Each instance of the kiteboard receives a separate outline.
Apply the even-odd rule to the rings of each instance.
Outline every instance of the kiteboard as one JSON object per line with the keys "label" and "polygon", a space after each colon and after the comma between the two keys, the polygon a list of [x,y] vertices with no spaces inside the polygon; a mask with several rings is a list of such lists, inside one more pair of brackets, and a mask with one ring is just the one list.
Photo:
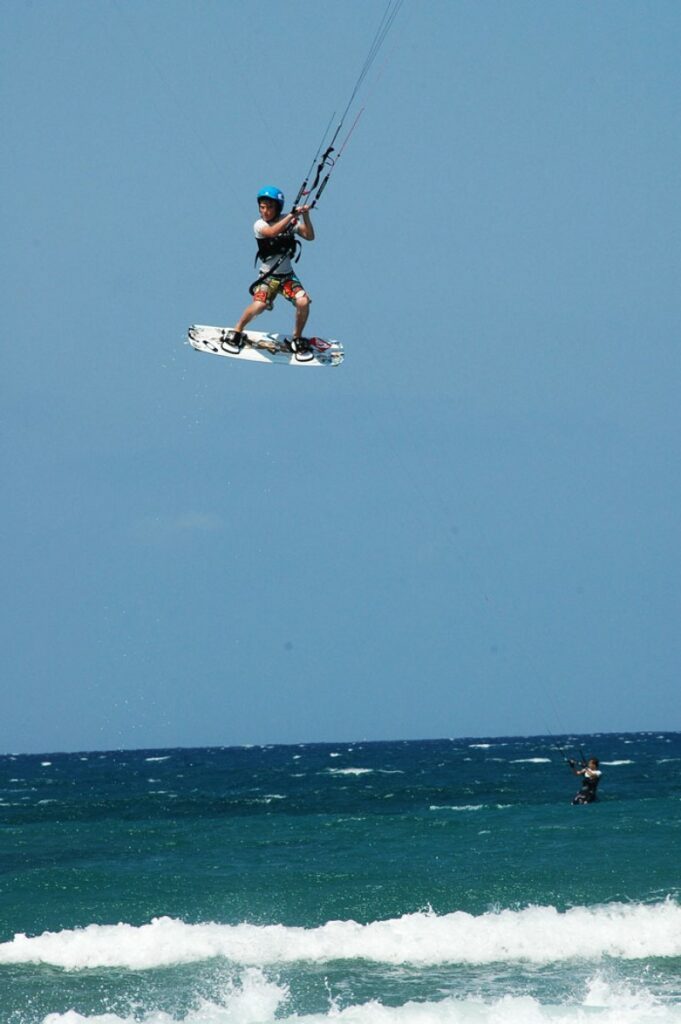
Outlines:
{"label": "kiteboard", "polygon": [[341,342],[313,337],[309,338],[312,358],[305,361],[298,361],[291,347],[289,338],[282,334],[251,331],[243,331],[246,343],[239,353],[227,351],[222,345],[223,340],[231,328],[202,325],[193,325],[188,328],[187,337],[189,343],[195,350],[245,361],[264,363],[282,363],[298,367],[321,366],[338,366],[345,359]]}

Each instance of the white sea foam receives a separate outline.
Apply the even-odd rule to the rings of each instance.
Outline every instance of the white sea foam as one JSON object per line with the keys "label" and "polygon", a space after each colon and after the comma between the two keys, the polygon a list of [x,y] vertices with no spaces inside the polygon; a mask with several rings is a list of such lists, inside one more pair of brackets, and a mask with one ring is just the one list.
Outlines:
{"label": "white sea foam", "polygon": [[474,997],[450,997],[424,1002],[411,1001],[397,1006],[388,1006],[376,1000],[340,1008],[330,999],[328,1011],[306,1015],[286,1015],[286,1006],[289,994],[286,987],[270,981],[258,970],[252,969],[212,1001],[202,1000],[180,1020],[164,1012],[150,1011],[144,1015],[124,1018],[114,1014],[83,1016],[75,1011],[49,1014],[42,1024],[415,1024],[595,1024],[681,1024],[681,1007],[661,1004],[645,989],[635,991],[625,984],[613,985],[597,977],[591,980],[580,1000],[560,1005],[545,1005],[530,996],[509,995],[493,1001]]}
{"label": "white sea foam", "polygon": [[[219,1001],[211,1002],[200,998],[195,1008],[179,1022],[176,1017],[160,1011],[147,1013],[144,1017],[123,1017],[108,1013],[92,1016],[84,1016],[74,1011],[50,1014],[44,1019],[43,1024],[209,1024],[269,1024],[274,1021],[276,1012],[288,999],[288,987],[268,981],[258,969],[248,969],[238,981],[228,984]],[[311,1017],[297,1019],[312,1021]]]}
{"label": "white sea foam", "polygon": [[482,803],[477,805],[431,805],[428,810],[435,811],[443,810],[452,811],[476,811],[481,810],[485,807]]}
{"label": "white sea foam", "polygon": [[373,769],[354,767],[350,767],[346,768],[330,768],[326,769],[327,773],[335,775],[352,775],[356,776],[373,773]]}
{"label": "white sea foam", "polygon": [[574,908],[561,912],[548,905],[486,913],[476,916],[461,911],[439,916],[429,911],[363,924],[352,921],[332,921],[315,928],[247,924],[227,925],[214,923],[188,924],[165,916],[141,926],[92,924],[82,929],[48,932],[32,937],[19,933],[10,941],[0,944],[0,964],[45,963],[71,970],[108,967],[145,969],[222,957],[241,966],[264,966],[300,962],[323,963],[341,959],[357,959],[389,964],[435,965],[448,963],[475,964],[522,961],[545,964],[583,958],[595,962],[605,957],[630,960],[654,957],[681,957],[681,906],[671,899],[655,904],[615,904]]}
{"label": "white sea foam", "polygon": [[606,766],[614,766],[629,765],[635,763],[631,760],[616,760],[612,761],[601,761],[600,764]]}
{"label": "white sea foam", "polygon": [[532,763],[536,764],[545,763],[551,763],[551,759],[542,757],[533,757],[535,758],[516,759],[511,762],[512,763],[520,764],[525,763]]}
{"label": "white sea foam", "polygon": [[429,811],[478,811],[486,809],[489,810],[503,810],[514,806],[510,804],[501,804],[497,803],[492,805],[479,804],[475,805],[429,805]]}

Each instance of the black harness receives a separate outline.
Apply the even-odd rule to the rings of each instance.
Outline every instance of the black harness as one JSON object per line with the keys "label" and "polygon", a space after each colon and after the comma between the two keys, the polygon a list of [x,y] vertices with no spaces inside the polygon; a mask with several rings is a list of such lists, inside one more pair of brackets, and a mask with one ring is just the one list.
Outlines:
{"label": "black harness", "polygon": [[276,271],[287,257],[297,262],[300,256],[301,243],[292,229],[288,229],[273,237],[257,239],[257,250],[256,260],[266,261],[276,256],[275,262],[260,274],[258,278],[249,286],[249,291],[252,295],[259,285],[269,277],[285,277],[289,275],[277,275]]}

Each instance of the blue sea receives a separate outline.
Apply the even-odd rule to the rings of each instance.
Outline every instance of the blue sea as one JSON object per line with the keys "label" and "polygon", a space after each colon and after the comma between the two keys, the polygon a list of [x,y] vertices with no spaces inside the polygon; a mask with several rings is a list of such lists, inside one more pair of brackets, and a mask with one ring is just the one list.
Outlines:
{"label": "blue sea", "polygon": [[[578,1024],[681,1024],[681,733],[625,734],[99,752],[0,757],[0,1024],[266,1024],[276,1021],[304,1024]],[[570,805],[578,786],[558,747],[577,757],[594,754],[601,759],[600,801],[587,807]]]}

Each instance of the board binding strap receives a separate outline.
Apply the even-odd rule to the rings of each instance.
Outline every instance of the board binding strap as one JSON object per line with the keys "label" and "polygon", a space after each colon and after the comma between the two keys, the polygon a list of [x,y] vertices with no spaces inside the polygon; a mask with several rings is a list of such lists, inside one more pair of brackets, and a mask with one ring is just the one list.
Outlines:
{"label": "board binding strap", "polygon": [[246,343],[239,353],[228,351],[222,344],[231,328],[203,325],[193,325],[188,328],[187,337],[188,342],[195,350],[245,361],[265,363],[283,363],[298,367],[313,366],[339,366],[344,358],[343,345],[338,341],[312,337],[308,339],[313,358],[300,362],[291,347],[289,337],[281,334],[251,331],[242,332]]}

